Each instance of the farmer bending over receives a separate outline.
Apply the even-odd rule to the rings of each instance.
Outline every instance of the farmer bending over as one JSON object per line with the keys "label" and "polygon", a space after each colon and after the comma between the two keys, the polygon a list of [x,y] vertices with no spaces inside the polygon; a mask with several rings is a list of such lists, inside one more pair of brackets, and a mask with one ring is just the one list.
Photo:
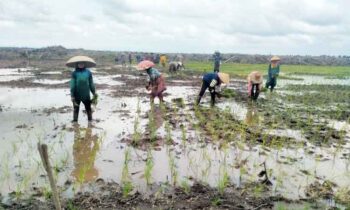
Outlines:
{"label": "farmer bending over", "polygon": [[266,83],[266,88],[269,88],[270,86],[270,91],[272,92],[277,83],[277,78],[279,75],[280,70],[280,66],[279,64],[280,58],[276,56],[273,56],[270,61],[268,72],[268,79]]}
{"label": "farmer bending over", "polygon": [[229,75],[225,73],[207,73],[203,76],[201,89],[197,100],[197,105],[199,104],[207,88],[209,91],[211,95],[211,104],[212,106],[215,105],[215,97],[218,93],[219,96],[219,94],[216,90],[216,88],[219,89],[221,84],[226,83],[224,84],[228,84],[229,82]]}
{"label": "farmer bending over", "polygon": [[248,81],[248,94],[251,99],[255,101],[256,101],[258,97],[262,87],[261,88],[263,80],[262,75],[259,71],[254,71],[249,74],[247,79]]}
{"label": "farmer bending over", "polygon": [[154,101],[154,98],[157,97],[159,98],[160,103],[162,103],[164,102],[163,97],[163,93],[166,89],[164,76],[163,78],[162,74],[156,69],[152,67],[155,65],[152,61],[144,60],[146,61],[143,61],[138,64],[138,69],[142,71],[146,70],[147,73],[149,77],[149,82],[147,86],[146,87],[147,90],[151,90],[151,95],[150,93],[151,98],[151,102],[153,105]]}
{"label": "farmer bending over", "polygon": [[173,61],[169,63],[169,72],[171,73],[175,73],[179,71],[179,70],[183,70],[184,69],[184,65],[180,62],[177,61]]}
{"label": "farmer bending over", "polygon": [[68,60],[65,66],[71,67],[75,67],[75,71],[72,72],[70,84],[71,101],[72,101],[74,109],[73,116],[73,122],[78,122],[79,108],[81,101],[84,105],[88,117],[88,121],[92,121],[92,112],[91,107],[90,90],[95,98],[93,100],[97,99],[97,95],[93,81],[92,73],[86,68],[97,66],[94,60],[88,57],[84,56],[76,56]]}

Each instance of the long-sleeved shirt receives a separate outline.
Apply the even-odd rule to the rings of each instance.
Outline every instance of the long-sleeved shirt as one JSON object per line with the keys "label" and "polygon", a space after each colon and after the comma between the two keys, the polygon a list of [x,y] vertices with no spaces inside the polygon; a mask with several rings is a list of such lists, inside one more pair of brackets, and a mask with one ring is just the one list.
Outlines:
{"label": "long-sleeved shirt", "polygon": [[149,81],[152,83],[154,83],[161,74],[158,70],[154,68],[151,68],[147,70],[147,74],[149,75]]}
{"label": "long-sleeved shirt", "polygon": [[75,100],[82,101],[90,100],[90,90],[94,95],[95,93],[95,86],[93,82],[93,79],[92,74],[88,69],[84,68],[85,69],[76,69],[72,74],[70,83],[70,87],[71,97],[75,98]]}
{"label": "long-sleeved shirt", "polygon": [[280,65],[275,66],[277,67],[272,68],[270,63],[268,71],[268,77],[269,79],[276,78],[277,75],[278,77],[280,70]]}
{"label": "long-sleeved shirt", "polygon": [[219,77],[217,73],[208,73],[203,76],[203,81],[204,81],[208,83],[210,87],[215,87],[216,85],[220,85],[221,82],[220,81]]}

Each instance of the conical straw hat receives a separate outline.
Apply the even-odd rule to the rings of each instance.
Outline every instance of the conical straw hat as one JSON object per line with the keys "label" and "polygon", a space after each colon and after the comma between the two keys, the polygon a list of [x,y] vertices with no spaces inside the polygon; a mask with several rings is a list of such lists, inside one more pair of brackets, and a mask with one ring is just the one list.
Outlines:
{"label": "conical straw hat", "polygon": [[71,58],[66,62],[66,66],[75,68],[77,63],[81,63],[79,62],[85,63],[85,67],[87,68],[94,67],[96,66],[96,62],[91,58],[86,56],[75,56]]}
{"label": "conical straw hat", "polygon": [[141,70],[145,70],[154,66],[156,65],[151,61],[147,60],[143,60],[145,61],[141,61],[137,66],[137,69],[143,71]]}
{"label": "conical straw hat", "polygon": [[230,78],[229,79],[229,74],[225,73],[218,73],[218,75],[221,81],[226,84],[229,84]]}
{"label": "conical straw hat", "polygon": [[255,71],[251,72],[248,76],[248,80],[255,84],[259,84],[263,82],[263,78],[261,73],[258,71]]}
{"label": "conical straw hat", "polygon": [[269,60],[272,61],[280,61],[281,60],[278,56],[274,56]]}

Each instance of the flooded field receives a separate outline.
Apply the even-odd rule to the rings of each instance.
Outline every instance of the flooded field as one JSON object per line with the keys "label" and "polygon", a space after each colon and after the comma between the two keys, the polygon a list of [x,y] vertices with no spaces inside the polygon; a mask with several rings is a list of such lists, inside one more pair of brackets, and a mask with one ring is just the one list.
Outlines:
{"label": "flooded field", "polygon": [[[99,96],[99,102],[93,113],[94,122],[89,123],[81,108],[78,124],[71,123],[73,113],[69,91],[70,72],[44,71],[37,69],[0,69],[0,173],[0,197],[4,206],[12,209],[16,201],[33,197],[37,200],[48,201],[51,193],[48,181],[37,150],[37,142],[46,143],[49,147],[49,153],[62,198],[84,208],[77,195],[94,192],[103,194],[103,190],[94,186],[103,183],[112,188],[116,184],[122,198],[134,197],[140,195],[144,198],[151,197],[155,199],[155,206],[165,205],[157,198],[158,193],[171,191],[179,201],[200,195],[199,190],[209,195],[207,203],[200,201],[196,207],[238,208],[239,200],[250,198],[251,202],[243,202],[241,209],[270,209],[288,205],[313,209],[333,207],[345,208],[350,199],[350,119],[350,82],[349,78],[336,79],[319,76],[290,75],[293,79],[279,79],[276,92],[263,92],[257,103],[249,102],[246,92],[246,82],[234,77],[227,88],[234,92],[231,97],[220,99],[216,107],[210,108],[208,94],[199,107],[193,105],[200,88],[200,75],[166,75],[167,87],[164,105],[151,106],[145,89],[146,77],[135,70],[124,70],[114,67],[107,69],[94,69],[94,78]],[[142,208],[151,204],[139,202],[133,206]],[[233,197],[238,201],[234,204],[227,201]],[[180,189],[188,198],[176,194]],[[92,208],[96,204],[88,203]],[[120,207],[127,204],[120,202]],[[172,207],[180,208],[179,204]]]}

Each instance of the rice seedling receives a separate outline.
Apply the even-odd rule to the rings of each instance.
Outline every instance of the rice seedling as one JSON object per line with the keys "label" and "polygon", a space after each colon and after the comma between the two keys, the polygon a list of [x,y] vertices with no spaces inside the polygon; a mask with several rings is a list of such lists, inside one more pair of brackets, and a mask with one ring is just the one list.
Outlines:
{"label": "rice seedling", "polygon": [[9,155],[7,152],[5,156],[4,154],[4,158],[2,160],[2,172],[4,180],[8,180],[10,177],[11,176],[10,171],[9,159]]}
{"label": "rice seedling", "polygon": [[85,177],[86,173],[89,169],[89,166],[85,164],[84,166],[80,168],[77,181],[78,181],[79,185],[82,185],[85,181]]}
{"label": "rice seedling", "polygon": [[17,154],[18,150],[18,148],[16,142],[12,142],[11,146],[12,144],[12,150],[13,154]]}
{"label": "rice seedling", "polygon": [[51,199],[52,195],[52,192],[49,186],[47,185],[46,184],[43,188],[43,195],[45,199],[46,200],[47,200]]}
{"label": "rice seedling", "polygon": [[134,125],[134,131],[132,135],[132,145],[136,145],[135,146],[139,144],[139,141],[141,140],[141,136],[140,125],[139,118],[138,114],[135,118]]}
{"label": "rice seedling", "polygon": [[202,181],[205,183],[207,183],[210,170],[212,166],[212,162],[211,157],[208,152],[206,148],[203,148],[202,157],[201,159],[206,161],[204,162],[207,163],[203,166],[205,166],[203,170],[201,172]]}
{"label": "rice seedling", "polygon": [[181,187],[187,195],[188,194],[190,193],[190,187],[188,179],[185,177],[181,182]]}
{"label": "rice seedling", "polygon": [[157,131],[155,119],[154,112],[154,108],[152,105],[151,109],[152,110],[148,113],[149,121],[148,127],[150,135],[150,140],[151,142],[155,142],[157,139],[157,134],[156,130]]}
{"label": "rice seedling", "polygon": [[181,129],[181,137],[183,146],[186,147],[187,138],[186,133],[185,125],[183,124],[180,125]]}
{"label": "rice seedling", "polygon": [[128,148],[125,150],[124,157],[124,162],[122,172],[122,176],[121,180],[122,186],[122,191],[123,197],[127,197],[132,190],[133,190],[133,186],[130,178],[129,171],[129,167],[128,165],[131,157],[130,156],[130,148]]}
{"label": "rice seedling", "polygon": [[350,189],[349,187],[346,187],[338,189],[335,195],[335,200],[340,203],[346,205],[350,206]]}
{"label": "rice seedling", "polygon": [[287,210],[287,208],[283,203],[279,202],[277,202],[276,207],[277,210]]}
{"label": "rice seedling", "polygon": [[217,206],[221,205],[222,201],[221,198],[217,197],[214,197],[211,201],[211,205],[216,206]]}
{"label": "rice seedling", "polygon": [[152,154],[152,150],[150,148],[147,152],[147,156],[146,163],[144,171],[146,181],[147,185],[150,185],[151,184],[151,180],[152,170],[154,166],[154,163]]}
{"label": "rice seedling", "polygon": [[169,150],[168,155],[170,172],[172,185],[175,186],[177,185],[178,174],[177,167],[175,160],[175,158],[174,154],[170,151]]}
{"label": "rice seedling", "polygon": [[134,187],[131,181],[127,181],[123,183],[122,189],[122,193],[123,197],[128,197],[129,193],[134,189]]}
{"label": "rice seedling", "polygon": [[219,178],[218,185],[218,189],[221,194],[224,193],[225,188],[228,186],[230,179],[229,181],[229,176],[226,169],[224,169],[221,176],[221,173]]}
{"label": "rice seedling", "polygon": [[79,210],[78,207],[74,206],[73,202],[71,201],[73,200],[68,200],[67,205],[67,210]]}
{"label": "rice seedling", "polygon": [[168,144],[168,145],[172,143],[172,136],[170,124],[168,121],[165,121],[165,125],[166,137],[166,144]]}
{"label": "rice seedling", "polygon": [[226,149],[224,149],[224,156],[222,164],[219,169],[220,171],[219,170],[218,187],[219,193],[223,194],[225,189],[228,185],[230,180],[227,170],[227,160],[228,150]]}

